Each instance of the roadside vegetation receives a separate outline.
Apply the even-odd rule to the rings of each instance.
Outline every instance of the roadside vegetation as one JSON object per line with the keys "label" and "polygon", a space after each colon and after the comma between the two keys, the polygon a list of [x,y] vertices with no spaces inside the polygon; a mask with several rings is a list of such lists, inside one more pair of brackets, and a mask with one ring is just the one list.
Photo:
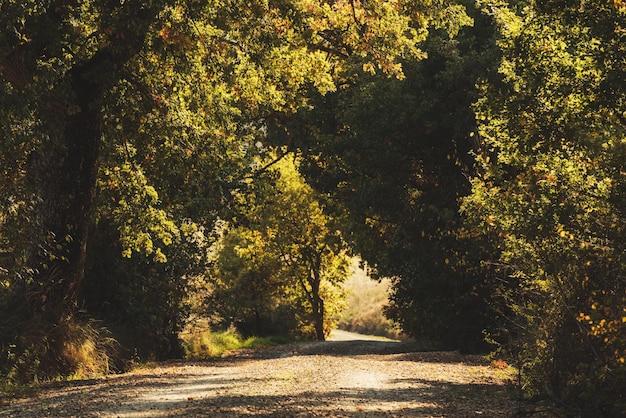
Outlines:
{"label": "roadside vegetation", "polygon": [[236,329],[232,328],[225,331],[218,332],[212,331],[209,327],[205,326],[196,325],[187,327],[181,334],[181,339],[185,353],[184,358],[191,360],[196,360],[220,357],[235,350],[244,349],[257,349],[285,343],[293,341],[293,339],[287,336],[279,336],[251,337],[243,338]]}

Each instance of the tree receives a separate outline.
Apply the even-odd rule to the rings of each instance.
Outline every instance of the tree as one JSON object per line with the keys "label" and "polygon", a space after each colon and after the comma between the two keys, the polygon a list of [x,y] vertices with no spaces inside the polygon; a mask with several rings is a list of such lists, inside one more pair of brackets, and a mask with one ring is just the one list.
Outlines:
{"label": "tree", "polygon": [[324,212],[317,195],[298,173],[296,164],[284,160],[278,163],[280,177],[277,182],[277,187],[280,194],[274,196],[262,206],[260,216],[266,221],[265,234],[270,237],[282,261],[288,268],[289,272],[297,281],[311,308],[312,323],[315,329],[315,335],[318,340],[323,340],[330,330],[325,323],[327,313],[330,309],[323,296],[330,291],[324,287],[335,286],[344,281],[349,273],[349,261],[345,251],[345,244],[336,226]]}
{"label": "tree", "polygon": [[[187,191],[198,191],[204,182],[221,191],[214,199],[229,199],[229,188],[237,188],[237,172],[227,172],[197,183],[190,175],[197,166],[186,166],[180,179],[172,175],[180,165],[207,154],[231,150],[245,155],[251,144],[242,140],[241,132],[252,132],[269,112],[289,111],[305,104],[304,87],[311,85],[323,92],[334,89],[334,74],[347,50],[384,70],[399,73],[395,58],[403,54],[417,53],[416,42],[421,39],[402,4],[395,8],[391,2],[319,2],[297,1],[280,3],[220,1],[206,3],[157,0],[144,3],[98,0],[80,3],[6,0],[1,3],[0,24],[9,29],[0,35],[0,67],[2,71],[2,108],[3,158],[7,189],[3,189],[3,226],[13,214],[26,221],[21,232],[26,240],[12,238],[11,245],[18,256],[7,269],[10,273],[10,299],[30,317],[43,317],[53,324],[75,315],[85,265],[88,231],[94,211],[94,202],[102,145],[126,156],[124,165],[105,160],[104,175],[119,169],[136,180],[144,176],[150,180],[144,187],[152,203],[137,222],[118,224],[124,255],[139,249],[163,261],[163,247],[177,238],[179,225],[186,211],[202,211],[202,204],[189,208],[173,198],[181,180]],[[163,166],[170,169],[170,186],[157,191],[149,182],[164,180]],[[118,222],[128,212],[128,199],[116,200]],[[14,345],[11,331],[7,331],[6,347]],[[152,164],[164,155],[166,164]],[[159,196],[168,206],[159,207]],[[367,34],[371,41],[361,42]],[[7,228],[1,237],[9,237]]]}
{"label": "tree", "polygon": [[209,295],[204,302],[205,309],[214,326],[225,328],[233,326],[241,333],[246,336],[276,335],[293,333],[298,327],[295,315],[297,308],[286,296],[287,289],[292,283],[281,274],[282,266],[280,261],[271,250],[259,231],[240,226],[229,229],[217,244],[215,261],[208,283]]}
{"label": "tree", "polygon": [[[87,255],[88,232],[93,218],[108,216],[117,230],[125,257],[141,251],[159,262],[166,260],[164,248],[184,236],[181,226],[189,220],[210,230],[218,211],[232,201],[232,190],[244,187],[241,174],[251,167],[246,163],[270,118],[277,119],[306,105],[311,88],[322,93],[334,90],[337,83],[353,76],[357,67],[402,76],[399,60],[422,57],[417,44],[423,40],[428,21],[455,14],[455,6],[397,0],[360,2],[295,0],[278,2],[219,0],[207,2],[156,0],[141,3],[100,0],[81,2],[3,0],[0,4],[0,24],[7,29],[0,34],[0,108],[2,140],[2,239],[10,241],[11,255],[3,254],[10,290],[4,291],[7,323],[0,331],[3,350],[10,353],[7,358],[17,358],[30,352],[31,341],[50,354],[50,363],[32,356],[34,366],[54,363],[65,343],[62,334],[51,344],[41,343],[42,337],[22,338],[11,321],[44,321],[38,328],[44,330],[76,321]],[[134,197],[145,196],[146,200],[121,198],[106,203],[101,214],[95,206],[98,175],[106,186],[100,192],[116,194],[116,181],[129,184]],[[61,374],[71,373],[71,367],[62,367]]]}
{"label": "tree", "polygon": [[499,279],[499,298],[507,308],[501,344],[520,371],[522,388],[526,395],[548,395],[559,402],[569,414],[581,416],[614,415],[624,408],[624,378],[626,286],[624,264],[624,141],[626,126],[624,118],[624,74],[621,68],[625,55],[624,40],[626,9],[621,2],[538,2],[485,3],[484,7],[499,25],[500,43],[504,56],[500,68],[503,82],[487,84],[477,105],[482,151],[478,161],[482,169],[472,182],[474,189],[463,205],[465,212],[492,242],[498,251],[488,260]]}
{"label": "tree", "polygon": [[[28,303],[35,312],[53,309],[68,310],[75,299],[84,270],[86,237],[92,213],[103,121],[102,107],[106,93],[120,80],[124,66],[140,51],[152,20],[162,5],[140,6],[136,4],[126,4],[113,9],[113,4],[103,4],[98,11],[104,27],[97,28],[82,15],[80,8],[69,4],[49,3],[46,8],[34,2],[24,3],[3,2],[3,23],[14,30],[6,32],[2,40],[2,67],[8,99],[17,94],[28,95],[29,118],[35,137],[27,146],[36,147],[30,154],[26,176],[27,183],[38,199],[36,210],[41,227],[46,236],[45,244],[39,243],[39,251],[33,250],[26,261],[33,273],[33,280],[41,287],[40,294],[29,298]],[[77,34],[74,38],[68,36],[69,30]],[[92,19],[97,10],[90,10]],[[42,144],[31,144],[38,139]]]}
{"label": "tree", "polygon": [[256,332],[287,331],[297,335],[312,336],[323,341],[336,322],[341,302],[341,283],[348,277],[350,266],[344,242],[330,218],[322,210],[320,198],[297,172],[297,161],[284,155],[278,160],[274,160],[265,180],[255,186],[255,197],[245,218],[241,221],[243,225],[228,232],[221,244],[215,273],[214,292],[208,306],[222,306],[219,312],[224,319],[230,320],[241,327],[245,322],[254,323],[252,330]]}
{"label": "tree", "polygon": [[[1,3],[1,24],[10,30],[3,31],[0,40],[0,67],[2,71],[2,84],[3,132],[8,141],[4,149],[17,159],[8,162],[7,169],[19,169],[12,178],[14,188],[3,196],[17,206],[30,201],[27,229],[22,231],[29,239],[11,243],[18,254],[23,254],[17,265],[9,265],[12,276],[7,319],[18,324],[3,324],[2,337],[3,352],[9,351],[9,358],[29,352],[36,357],[39,353],[29,348],[29,336],[19,330],[20,321],[36,323],[43,329],[76,329],[67,323],[74,311],[85,267],[87,235],[92,215],[103,122],[103,107],[108,93],[121,79],[125,66],[141,49],[151,24],[164,4],[157,2],[146,4],[131,3],[97,2],[80,5],[64,2],[20,2],[6,1]],[[52,373],[66,373],[71,366],[65,363],[62,355],[64,340],[62,332],[43,341],[41,364],[52,368]]]}
{"label": "tree", "polygon": [[[498,55],[493,42],[493,28],[477,10],[468,7],[468,11],[476,20],[474,27],[431,29],[429,37],[421,46],[429,58],[416,62],[406,62],[404,68],[405,78],[400,80],[378,75],[364,74],[336,92],[319,97],[312,110],[302,110],[290,128],[297,145],[303,149],[303,171],[308,181],[321,192],[332,195],[334,215],[343,218],[342,228],[352,247],[373,267],[375,276],[393,278],[391,301],[387,314],[399,323],[408,335],[434,338],[447,348],[474,351],[485,349],[483,330],[492,324],[492,311],[484,301],[490,296],[490,285],[479,267],[481,257],[490,245],[480,237],[464,228],[458,199],[470,192],[469,176],[473,163],[470,153],[475,145],[472,135],[477,130],[471,106],[478,94],[475,85],[478,79],[495,72]],[[461,30],[455,38],[452,29]]]}

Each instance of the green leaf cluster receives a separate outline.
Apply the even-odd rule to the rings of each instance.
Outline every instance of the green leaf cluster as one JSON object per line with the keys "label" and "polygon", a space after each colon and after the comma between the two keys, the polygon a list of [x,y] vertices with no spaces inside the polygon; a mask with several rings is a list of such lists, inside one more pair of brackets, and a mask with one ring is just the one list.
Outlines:
{"label": "green leaf cluster", "polygon": [[297,159],[283,155],[272,161],[263,178],[257,178],[249,210],[238,226],[229,229],[218,244],[215,263],[209,284],[210,294],[206,304],[211,313],[217,315],[222,326],[234,326],[246,335],[289,334],[294,336],[323,339],[336,324],[342,307],[343,295],[341,284],[350,272],[345,244],[329,217],[321,210],[320,197],[304,181],[297,169]]}
{"label": "green leaf cluster", "polygon": [[463,210],[473,224],[492,240],[497,251],[487,261],[502,283],[498,288],[500,302],[505,306],[506,351],[515,361],[520,372],[522,388],[527,395],[549,395],[560,402],[569,413],[590,417],[601,412],[611,415],[623,406],[624,362],[626,291],[624,249],[624,180],[623,171],[626,130],[623,62],[626,51],[624,47],[625,10],[619,2],[565,2],[525,3],[484,2],[483,6],[499,25],[499,44],[504,54],[500,68],[501,82],[488,83],[476,105],[480,136],[479,175],[472,179],[472,193],[464,202]]}

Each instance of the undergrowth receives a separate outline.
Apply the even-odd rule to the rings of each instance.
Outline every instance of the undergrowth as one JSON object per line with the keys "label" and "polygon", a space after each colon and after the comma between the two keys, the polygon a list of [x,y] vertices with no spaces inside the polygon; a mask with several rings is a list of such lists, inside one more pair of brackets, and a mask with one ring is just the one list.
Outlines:
{"label": "undergrowth", "polygon": [[244,338],[235,330],[231,328],[225,331],[215,332],[208,327],[195,325],[186,329],[181,335],[186,359],[205,359],[219,357],[228,352],[239,349],[250,349],[266,347],[274,345],[283,344],[292,340],[288,337],[283,336],[253,337]]}
{"label": "undergrowth", "polygon": [[[28,393],[34,390],[39,383],[55,381],[85,379],[104,375],[112,372],[111,359],[117,356],[117,344],[108,331],[98,322],[89,320],[80,321],[70,317],[55,323],[39,317],[24,319],[10,315],[5,321],[0,322],[0,345],[0,402],[3,395],[12,395]],[[13,326],[12,333],[7,332],[9,322]]]}

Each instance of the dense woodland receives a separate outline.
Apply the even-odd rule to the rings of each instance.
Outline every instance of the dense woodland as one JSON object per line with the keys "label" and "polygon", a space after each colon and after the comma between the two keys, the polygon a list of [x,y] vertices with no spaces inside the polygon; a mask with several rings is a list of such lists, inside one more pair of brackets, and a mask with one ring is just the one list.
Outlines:
{"label": "dense woodland", "polygon": [[626,51],[626,3],[621,0],[335,0],[79,1],[0,0],[0,379],[4,385],[122,370],[132,361],[181,357],[180,333],[192,317],[202,317],[216,330],[234,327],[241,335],[279,335],[323,339],[335,325],[344,304],[343,280],[350,274],[351,256],[359,255],[375,278],[391,278],[392,291],[386,313],[410,336],[430,339],[443,349],[490,353],[516,367],[522,397],[552,400],[572,416],[613,416],[626,409]]}

